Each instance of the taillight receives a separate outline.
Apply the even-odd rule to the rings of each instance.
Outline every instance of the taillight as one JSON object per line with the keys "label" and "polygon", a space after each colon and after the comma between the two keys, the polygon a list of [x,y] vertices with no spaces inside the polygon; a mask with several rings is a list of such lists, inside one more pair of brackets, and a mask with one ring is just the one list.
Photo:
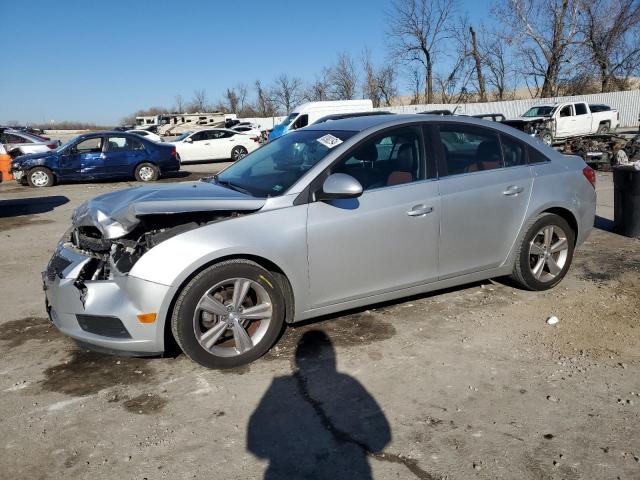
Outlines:
{"label": "taillight", "polygon": [[175,147],[173,147],[171,152],[171,156],[174,157],[177,155],[177,151]]}
{"label": "taillight", "polygon": [[54,142],[47,144],[48,148],[52,149],[56,149],[58,146],[58,144]]}
{"label": "taillight", "polygon": [[259,139],[260,141],[259,137],[251,137],[252,140],[258,143],[259,143]]}
{"label": "taillight", "polygon": [[596,184],[596,172],[591,167],[587,166],[583,168],[583,175],[592,186],[595,190]]}

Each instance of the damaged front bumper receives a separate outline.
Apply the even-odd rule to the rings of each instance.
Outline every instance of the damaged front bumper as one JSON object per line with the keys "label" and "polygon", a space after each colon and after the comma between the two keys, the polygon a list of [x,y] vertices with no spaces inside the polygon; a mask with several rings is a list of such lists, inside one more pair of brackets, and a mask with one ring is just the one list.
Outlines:
{"label": "damaged front bumper", "polygon": [[66,244],[61,243],[42,275],[48,313],[52,322],[60,331],[84,344],[92,345],[103,351],[114,351],[136,355],[154,355],[164,352],[164,339],[163,322],[158,318],[152,323],[142,323],[137,319],[139,315],[159,312],[162,302],[170,287],[125,275],[103,280],[87,280],[83,270],[89,266],[93,258],[80,252]]}

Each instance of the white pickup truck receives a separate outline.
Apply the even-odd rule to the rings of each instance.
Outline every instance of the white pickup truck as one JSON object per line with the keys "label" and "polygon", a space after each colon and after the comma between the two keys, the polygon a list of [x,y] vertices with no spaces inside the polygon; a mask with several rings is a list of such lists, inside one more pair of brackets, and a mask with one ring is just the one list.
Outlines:
{"label": "white pickup truck", "polygon": [[573,137],[594,134],[603,134],[615,131],[619,124],[619,112],[605,105],[595,104],[589,104],[582,102],[567,102],[550,105],[538,105],[530,108],[520,118],[502,121],[504,123],[538,137],[544,142],[551,145],[557,141]]}

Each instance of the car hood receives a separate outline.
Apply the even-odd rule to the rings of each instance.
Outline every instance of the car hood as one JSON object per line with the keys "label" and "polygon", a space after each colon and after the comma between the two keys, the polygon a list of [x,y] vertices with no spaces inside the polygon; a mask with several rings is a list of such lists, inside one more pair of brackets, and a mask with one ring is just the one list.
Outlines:
{"label": "car hood", "polygon": [[12,162],[13,166],[18,166],[23,163],[30,162],[28,161],[36,160],[55,155],[56,151],[54,150],[45,151],[17,156]]}
{"label": "car hood", "polygon": [[214,183],[201,182],[187,182],[170,185],[159,185],[138,187],[112,192],[98,196],[85,202],[74,211],[72,218],[73,226],[95,226],[102,234],[104,239],[112,239],[121,237],[132,231],[140,222],[140,217],[147,215],[164,215],[191,212],[232,211],[253,211],[261,209],[267,199],[256,198],[224,187]]}

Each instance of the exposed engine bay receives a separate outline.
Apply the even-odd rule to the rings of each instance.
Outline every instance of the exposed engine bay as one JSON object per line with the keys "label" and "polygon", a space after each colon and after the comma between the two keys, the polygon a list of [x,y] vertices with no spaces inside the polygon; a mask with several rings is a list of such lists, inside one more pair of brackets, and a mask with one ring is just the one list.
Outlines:
{"label": "exposed engine bay", "polygon": [[78,226],[71,229],[64,241],[69,243],[77,250],[92,258],[84,267],[78,279],[79,283],[85,280],[107,280],[113,275],[126,275],[135,264],[148,250],[173,237],[205,225],[244,215],[244,212],[229,212],[213,211],[211,212],[192,212],[169,215],[150,215],[141,217],[137,226],[130,232],[120,238],[112,239],[105,238],[97,227],[91,226]]}

